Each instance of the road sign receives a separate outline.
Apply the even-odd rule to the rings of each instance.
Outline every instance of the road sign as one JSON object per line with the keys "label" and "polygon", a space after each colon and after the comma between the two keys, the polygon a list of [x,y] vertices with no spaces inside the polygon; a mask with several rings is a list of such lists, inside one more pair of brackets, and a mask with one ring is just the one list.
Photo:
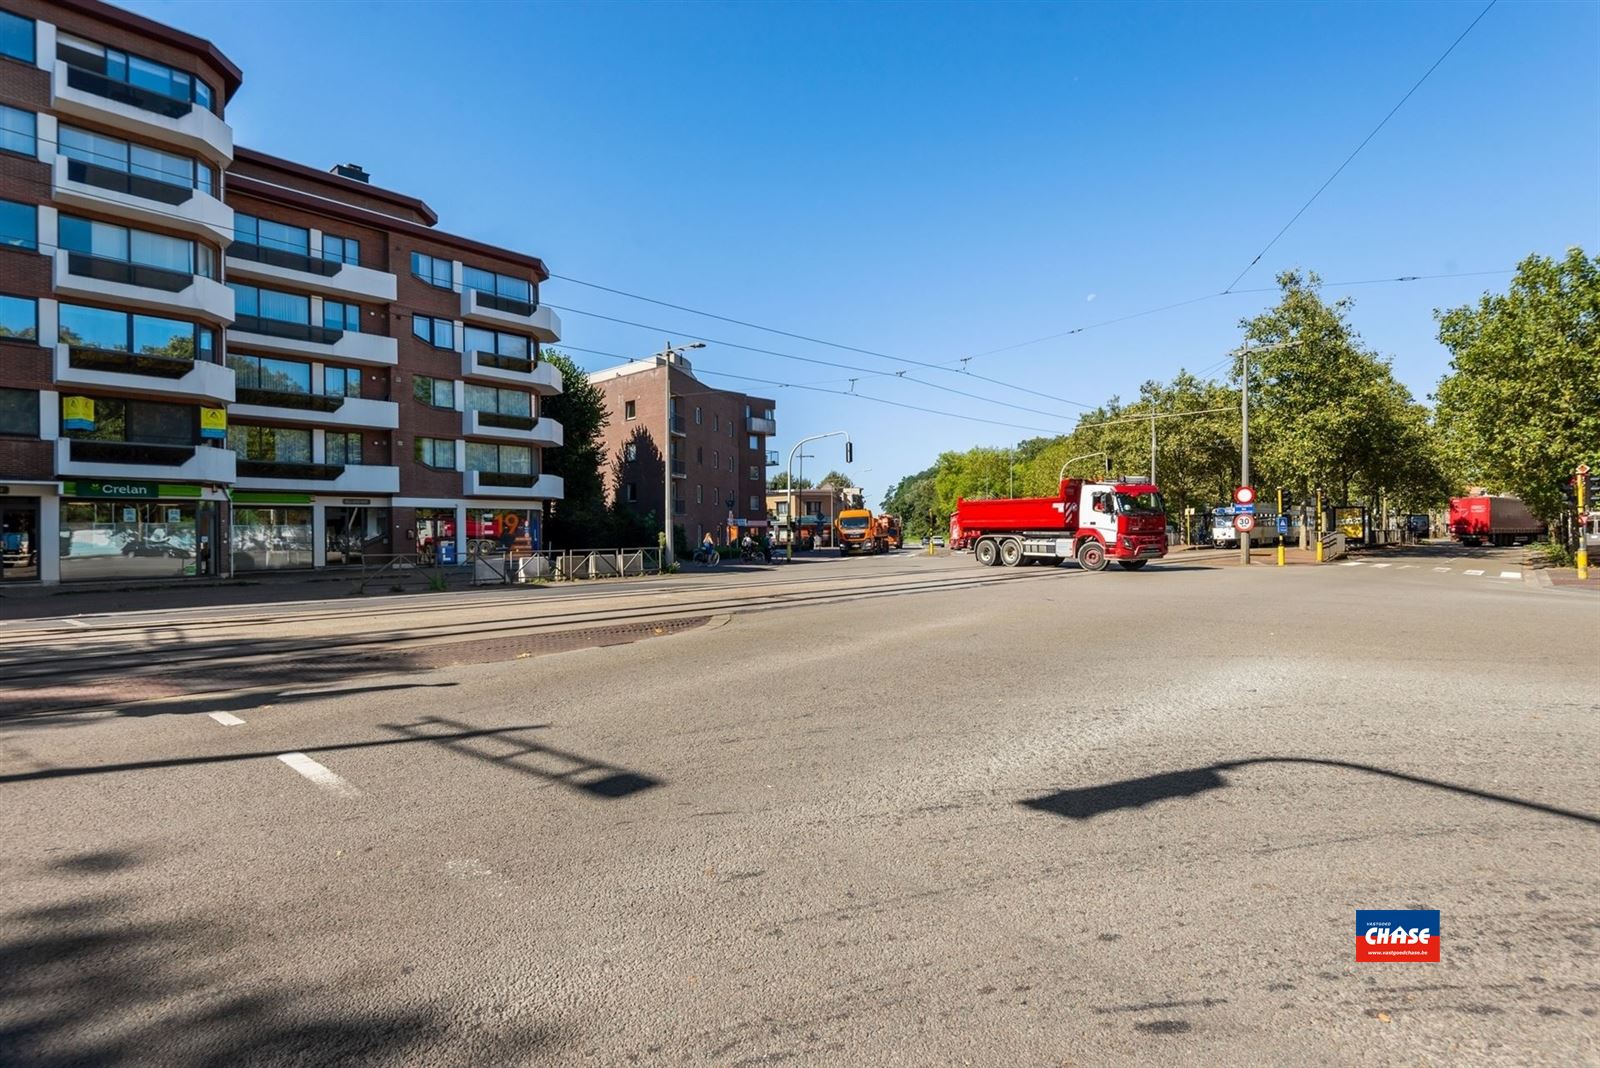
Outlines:
{"label": "road sign", "polygon": [[1250,505],[1255,501],[1256,495],[1254,487],[1242,486],[1235,489],[1233,498],[1236,504],[1241,505]]}
{"label": "road sign", "polygon": [[1255,518],[1253,514],[1247,513],[1240,513],[1235,516],[1234,524],[1237,530],[1244,532],[1251,531],[1255,525]]}
{"label": "road sign", "polygon": [[1247,503],[1245,504],[1240,504],[1235,506],[1235,511],[1242,513],[1254,513],[1256,509],[1256,505],[1253,503]]}
{"label": "road sign", "polygon": [[1285,536],[1289,533],[1289,520],[1287,515],[1279,515],[1277,522],[1278,534]]}
{"label": "road sign", "polygon": [[1589,474],[1591,469],[1586,463],[1580,463],[1576,469],[1579,476],[1585,476]]}

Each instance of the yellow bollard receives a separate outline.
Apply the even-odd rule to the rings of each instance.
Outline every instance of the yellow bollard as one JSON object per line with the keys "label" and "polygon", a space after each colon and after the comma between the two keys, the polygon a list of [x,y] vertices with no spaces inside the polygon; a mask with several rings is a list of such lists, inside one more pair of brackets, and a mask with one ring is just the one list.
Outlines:
{"label": "yellow bollard", "polygon": [[1277,510],[1279,518],[1279,531],[1277,549],[1277,566],[1281,567],[1286,565],[1285,552],[1285,544],[1283,530],[1283,492],[1281,486],[1277,492]]}
{"label": "yellow bollard", "polygon": [[1587,465],[1580,465],[1576,478],[1577,510],[1580,521],[1578,531],[1578,547],[1576,561],[1578,580],[1588,580],[1587,525],[1581,521],[1585,515],[1585,497],[1588,469]]}
{"label": "yellow bollard", "polygon": [[1315,507],[1316,511],[1313,529],[1316,540],[1316,562],[1320,564],[1324,563],[1324,549],[1321,536],[1322,497],[1320,487],[1316,490]]}

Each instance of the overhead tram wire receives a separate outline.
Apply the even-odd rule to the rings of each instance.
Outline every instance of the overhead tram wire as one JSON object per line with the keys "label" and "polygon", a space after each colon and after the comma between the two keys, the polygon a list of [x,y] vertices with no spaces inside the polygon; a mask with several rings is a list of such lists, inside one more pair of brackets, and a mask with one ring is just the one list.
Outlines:
{"label": "overhead tram wire", "polygon": [[1362,151],[1483,19],[1499,0],[1489,0],[1489,2],[1346,158],[1277,232],[1222,292],[1228,293],[1259,263],[1262,258],[1312,205]]}

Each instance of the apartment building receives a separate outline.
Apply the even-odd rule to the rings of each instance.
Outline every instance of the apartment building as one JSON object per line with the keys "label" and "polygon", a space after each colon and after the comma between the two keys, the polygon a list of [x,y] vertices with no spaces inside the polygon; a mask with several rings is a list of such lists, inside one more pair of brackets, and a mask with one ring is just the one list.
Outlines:
{"label": "apartment building", "polygon": [[542,450],[562,444],[562,427],[540,416],[541,399],[561,390],[559,371],[539,361],[539,345],[559,337],[559,320],[537,298],[548,273],[539,259],[439,231],[435,213],[421,200],[374,186],[361,168],[344,164],[330,172],[234,146],[225,110],[243,80],[240,70],[210,43],[95,0],[0,0],[0,565],[0,581],[57,581],[221,575],[266,569],[338,566],[416,550],[464,559],[470,539],[536,541],[547,502],[562,497],[560,479],[542,473]]}
{"label": "apartment building", "polygon": [[776,434],[775,401],[709,386],[694,376],[691,361],[676,352],[668,358],[652,357],[590,374],[588,379],[602,391],[609,416],[604,445],[611,464],[606,474],[607,499],[618,500],[641,513],[662,516],[668,470],[662,465],[670,464],[672,491],[671,514],[692,545],[709,533],[722,542],[738,529],[761,530],[767,526],[766,489],[767,469],[777,464],[776,454],[768,449],[769,439]]}

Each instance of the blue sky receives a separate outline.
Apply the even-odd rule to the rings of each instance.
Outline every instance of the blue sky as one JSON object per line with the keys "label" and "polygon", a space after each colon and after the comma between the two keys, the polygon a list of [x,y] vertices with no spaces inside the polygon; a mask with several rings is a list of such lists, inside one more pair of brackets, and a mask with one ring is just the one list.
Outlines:
{"label": "blue sky", "polygon": [[[907,359],[938,363],[1222,290],[1478,13],[1483,4],[735,4],[279,3],[138,2],[129,7],[213,40],[247,72],[229,115],[241,143],[317,165],[358,161],[383,185],[424,197],[448,229],[542,256],[555,273]],[[1332,281],[1507,270],[1528,253],[1600,248],[1600,4],[1502,2],[1238,287],[1269,287],[1277,270],[1301,265]],[[823,429],[853,431],[857,474],[875,500],[899,476],[927,465],[938,451],[1068,429],[1075,409],[942,371],[908,369],[931,382],[1052,412],[1029,414],[916,385],[714,345],[695,355],[698,368],[847,390],[977,416],[1002,425],[963,421],[848,398],[711,378],[707,381],[777,397],[780,448]],[[973,371],[1086,404],[1135,395],[1142,380],[1215,364],[1239,340],[1238,319],[1271,303],[1271,293],[1240,293],[974,360]],[[554,280],[542,290],[546,303],[646,323],[646,330],[563,311],[570,346],[636,356],[700,336],[892,373],[907,365],[745,329]],[[1427,394],[1447,366],[1431,313],[1505,285],[1509,274],[1328,290],[1355,296],[1354,324],[1418,395]],[[815,473],[843,461],[838,446],[819,444]],[[592,369],[616,362],[575,353]]]}

